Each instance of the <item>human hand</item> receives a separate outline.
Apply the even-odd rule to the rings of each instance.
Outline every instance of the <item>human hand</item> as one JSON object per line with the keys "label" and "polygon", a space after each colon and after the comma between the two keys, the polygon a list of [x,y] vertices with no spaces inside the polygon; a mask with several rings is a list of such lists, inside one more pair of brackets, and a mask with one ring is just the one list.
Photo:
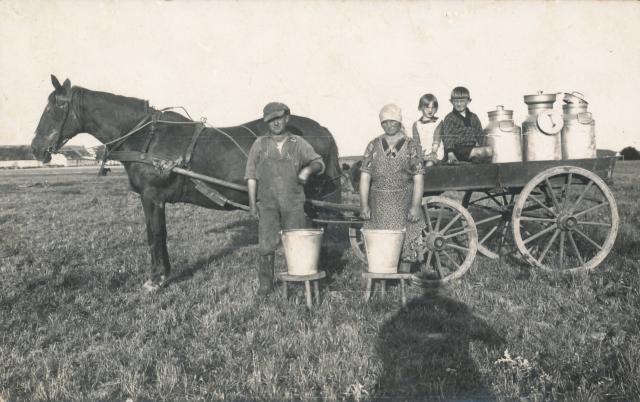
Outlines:
{"label": "human hand", "polygon": [[417,222],[420,220],[422,213],[421,208],[412,206],[409,210],[408,215],[407,217],[409,222]]}
{"label": "human hand", "polygon": [[365,206],[361,206],[360,213],[360,218],[364,220],[370,220],[371,218],[371,211],[369,206],[367,205],[363,205]]}
{"label": "human hand", "polygon": [[311,172],[309,171],[311,170],[306,167],[299,172],[298,177],[298,181],[302,184],[306,184]]}
{"label": "human hand", "polygon": [[458,163],[458,159],[457,158],[453,152],[449,152],[447,156],[447,163],[452,164],[456,164]]}

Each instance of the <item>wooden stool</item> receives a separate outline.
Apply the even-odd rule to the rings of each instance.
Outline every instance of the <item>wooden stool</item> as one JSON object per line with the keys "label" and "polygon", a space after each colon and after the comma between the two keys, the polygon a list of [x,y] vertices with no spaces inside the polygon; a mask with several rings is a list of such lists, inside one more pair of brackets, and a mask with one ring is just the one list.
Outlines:
{"label": "wooden stool", "polygon": [[311,288],[311,283],[313,280],[313,286],[317,305],[320,303],[319,280],[325,277],[327,275],[323,270],[316,273],[308,275],[291,275],[286,272],[280,272],[276,274],[284,282],[284,296],[286,300],[288,297],[288,282],[305,282],[305,288],[307,308],[311,309],[313,302]]}
{"label": "wooden stool", "polygon": [[372,290],[373,290],[374,280],[380,280],[381,290],[383,298],[386,294],[386,280],[400,280],[401,288],[401,298],[403,306],[406,306],[407,302],[406,293],[406,282],[404,281],[411,279],[412,275],[411,273],[381,273],[363,272],[362,276],[366,279],[365,301],[370,301]]}

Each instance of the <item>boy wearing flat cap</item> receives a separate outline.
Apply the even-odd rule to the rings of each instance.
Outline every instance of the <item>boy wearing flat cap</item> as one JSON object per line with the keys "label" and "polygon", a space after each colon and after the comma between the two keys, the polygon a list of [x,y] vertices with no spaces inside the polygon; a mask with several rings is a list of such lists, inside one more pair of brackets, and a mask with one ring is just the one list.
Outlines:
{"label": "boy wearing flat cap", "polygon": [[279,233],[280,229],[298,229],[307,227],[307,221],[304,211],[305,198],[303,185],[312,174],[322,174],[325,168],[323,161],[308,142],[301,137],[290,133],[287,129],[290,113],[289,109],[284,103],[273,102],[264,106],[263,117],[268,127],[268,135],[257,138],[249,152],[245,175],[248,185],[250,209],[252,215],[259,219],[259,250],[260,254],[257,267],[259,284],[258,295],[266,295],[273,289],[274,255],[280,239]]}

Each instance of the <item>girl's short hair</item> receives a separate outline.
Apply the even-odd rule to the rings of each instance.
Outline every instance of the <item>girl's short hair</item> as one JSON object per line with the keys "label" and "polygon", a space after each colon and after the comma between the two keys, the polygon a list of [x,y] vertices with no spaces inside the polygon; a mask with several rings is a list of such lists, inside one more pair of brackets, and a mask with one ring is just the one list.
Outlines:
{"label": "girl's short hair", "polygon": [[466,98],[470,99],[470,93],[468,89],[464,87],[460,86],[454,88],[451,93],[451,100],[455,99]]}
{"label": "girl's short hair", "polygon": [[420,97],[419,101],[418,110],[419,110],[430,105],[431,103],[436,108],[438,108],[438,101],[436,97],[432,94],[425,94]]}

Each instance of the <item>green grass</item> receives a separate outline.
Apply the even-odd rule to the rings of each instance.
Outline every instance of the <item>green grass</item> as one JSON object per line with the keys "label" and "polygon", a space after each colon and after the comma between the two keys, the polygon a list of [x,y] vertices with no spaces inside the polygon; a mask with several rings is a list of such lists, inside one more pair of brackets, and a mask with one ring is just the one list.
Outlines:
{"label": "green grass", "polygon": [[[510,260],[495,261],[478,257],[468,274],[445,288],[427,293],[410,287],[410,304],[401,309],[398,287],[392,287],[386,300],[363,301],[362,264],[354,257],[345,240],[331,245],[320,265],[331,274],[323,287],[323,304],[308,312],[302,302],[285,301],[279,293],[265,300],[255,299],[256,224],[243,212],[221,213],[181,204],[168,206],[169,247],[175,281],[167,288],[151,296],[140,291],[149,262],[139,197],[128,191],[126,177],[117,172],[100,179],[93,174],[36,176],[0,172],[0,400],[99,400],[292,399],[365,400],[389,397],[412,399],[585,400],[640,399],[640,281],[638,274],[640,243],[637,197],[640,192],[639,163],[622,162],[617,165],[613,189],[622,220],[616,244],[608,258],[592,273],[571,277],[554,277]],[[282,255],[278,256],[278,269],[285,270]]]}

